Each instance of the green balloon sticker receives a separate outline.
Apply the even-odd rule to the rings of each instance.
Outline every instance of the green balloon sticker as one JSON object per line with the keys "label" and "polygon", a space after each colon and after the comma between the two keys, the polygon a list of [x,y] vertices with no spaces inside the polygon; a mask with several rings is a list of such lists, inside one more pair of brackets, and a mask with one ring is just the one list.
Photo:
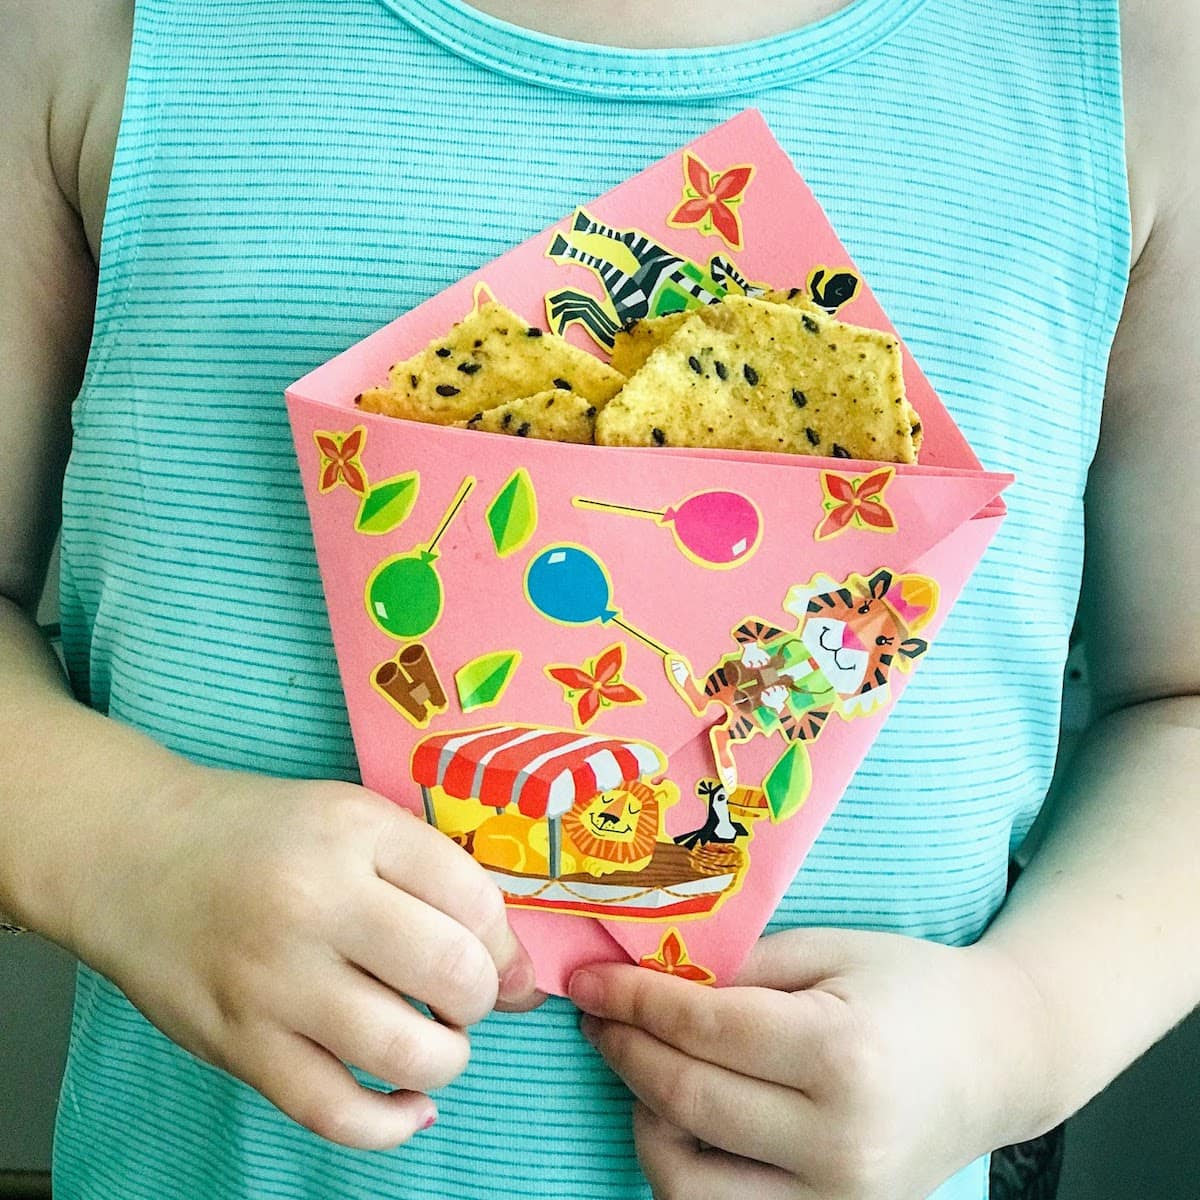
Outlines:
{"label": "green balloon sticker", "polygon": [[368,612],[380,629],[394,638],[405,639],[420,637],[433,628],[441,614],[444,596],[441,580],[433,564],[438,557],[429,550],[419,550],[411,554],[387,559],[376,568],[367,582],[366,599]]}
{"label": "green balloon sticker", "polygon": [[438,557],[435,547],[475,484],[474,477],[466,477],[430,542],[405,554],[391,556],[379,564],[367,579],[364,596],[366,609],[373,622],[386,634],[399,640],[421,637],[430,631],[441,616],[444,599],[443,584],[435,566]]}

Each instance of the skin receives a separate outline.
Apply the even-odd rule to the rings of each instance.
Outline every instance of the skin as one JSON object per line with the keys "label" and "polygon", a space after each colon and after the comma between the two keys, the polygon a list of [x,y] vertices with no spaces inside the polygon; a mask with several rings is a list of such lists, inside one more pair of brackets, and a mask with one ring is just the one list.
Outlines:
{"label": "skin", "polygon": [[[1124,9],[1129,171],[1134,235],[1129,297],[1112,355],[1101,439],[1087,494],[1089,542],[1081,621],[1096,660],[1097,719],[1054,801],[1041,844],[1021,881],[980,944],[959,950],[892,935],[801,929],[762,938],[733,987],[717,990],[626,966],[581,971],[571,985],[588,1035],[636,1095],[635,1130],[640,1160],[657,1196],[917,1200],[978,1154],[1047,1129],[1083,1104],[1198,1002],[1200,977],[1194,942],[1200,894],[1193,858],[1200,831],[1194,781],[1200,771],[1200,575],[1195,528],[1200,482],[1179,446],[1191,446],[1198,413],[1200,286],[1200,90],[1200,11],[1188,0],[1129,0]],[[0,0],[0,160],[0,465],[0,746],[0,907],[112,977],[151,1020],[187,1049],[245,1079],[295,1119],[331,1140],[366,1148],[399,1145],[430,1119],[428,1092],[462,1071],[469,1027],[502,996],[515,1008],[537,1004],[528,960],[508,929],[499,895],[470,857],[370,791],[340,783],[283,781],[198,767],[75,703],[31,622],[57,518],[70,415],[88,345],[100,230],[129,47],[127,0]],[[757,38],[829,14],[840,0],[735,6],[698,0],[688,31],[673,30],[671,8],[615,2],[601,28],[589,4],[476,0],[490,14],[562,36],[599,41],[618,29],[642,46]],[[361,1090],[338,1060],[349,1060],[395,1084],[391,1097]],[[425,999],[444,1020],[419,1017],[399,994]],[[421,931],[400,948],[391,933],[402,922]]]}

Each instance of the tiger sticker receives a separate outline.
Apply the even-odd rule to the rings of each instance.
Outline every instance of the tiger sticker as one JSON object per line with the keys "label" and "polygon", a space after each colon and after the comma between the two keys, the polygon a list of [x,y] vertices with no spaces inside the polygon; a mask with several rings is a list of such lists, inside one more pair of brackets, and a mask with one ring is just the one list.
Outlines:
{"label": "tiger sticker", "polygon": [[895,667],[907,672],[929,644],[915,635],[933,617],[938,601],[938,584],[928,577],[880,569],[867,578],[853,573],[842,583],[822,574],[789,590],[781,607],[798,622],[790,631],[750,616],[731,633],[739,650],[722,658],[703,678],[697,678],[686,660],[674,654],[667,657],[668,674],[675,689],[699,717],[716,704],[725,712],[709,732],[718,778],[730,794],[739,782],[733,747],[757,736],[779,736],[788,743],[815,741],[832,712],[847,720],[875,712],[890,700],[889,675]]}

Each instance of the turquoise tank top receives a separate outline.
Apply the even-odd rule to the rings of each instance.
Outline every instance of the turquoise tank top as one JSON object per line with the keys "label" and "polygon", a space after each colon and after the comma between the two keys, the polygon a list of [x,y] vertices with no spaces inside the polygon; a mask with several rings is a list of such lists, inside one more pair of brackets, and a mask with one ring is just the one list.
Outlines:
{"label": "turquoise tank top", "polygon": [[[1097,433],[1106,361],[1127,278],[1129,244],[1116,0],[860,0],[816,24],[753,44],[688,51],[619,51],[537,36],[486,17],[456,0],[138,0],[128,87],[104,229],[96,324],[64,494],[62,634],[79,696],[197,761],[297,777],[358,777],[282,395],[285,385],[412,306],[743,108],[757,105],[789,152],[903,336],[987,467],[1016,473],[1005,524],[777,912],[770,929],[818,923],[898,932],[960,945],[978,938],[1005,896],[1007,860],[1039,809],[1054,765],[1062,671],[1080,583],[1082,492]],[[293,1198],[636,1200],[649,1195],[630,1144],[630,1096],[579,1035],[573,1006],[556,998],[532,1015],[491,1017],[475,1029],[469,1071],[439,1095],[439,1123],[393,1154],[335,1148],[289,1122],[253,1091],[172,1046],[104,979],[82,968],[54,1152],[59,1200]],[[983,1161],[939,1189],[937,1200],[982,1200],[988,1193]]]}

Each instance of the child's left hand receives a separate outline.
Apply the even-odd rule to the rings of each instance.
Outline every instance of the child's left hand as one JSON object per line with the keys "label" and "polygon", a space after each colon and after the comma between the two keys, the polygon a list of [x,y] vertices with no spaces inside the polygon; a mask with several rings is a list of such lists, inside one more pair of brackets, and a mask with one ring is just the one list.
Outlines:
{"label": "child's left hand", "polygon": [[983,944],[963,950],[891,934],[816,929],[783,932],[760,940],[732,987],[716,989],[630,965],[603,965],[576,972],[569,994],[586,1014],[583,1031],[638,1098],[634,1118],[638,1157],[656,1197],[731,1200],[922,1200],[950,1175],[983,1153],[1048,1129],[1058,1117],[1046,1088],[1052,1054],[1048,1023],[1037,990],[1012,962]]}

